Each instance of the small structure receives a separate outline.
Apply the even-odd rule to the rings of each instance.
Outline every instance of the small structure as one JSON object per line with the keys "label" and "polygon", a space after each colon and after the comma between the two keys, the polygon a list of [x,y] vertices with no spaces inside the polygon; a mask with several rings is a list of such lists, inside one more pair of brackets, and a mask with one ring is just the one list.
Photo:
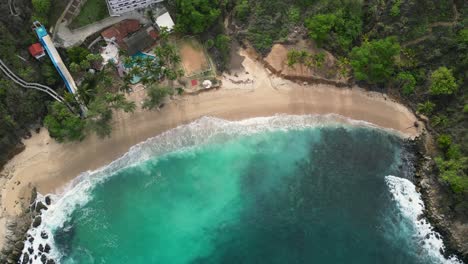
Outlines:
{"label": "small structure", "polygon": [[204,80],[202,84],[205,89],[208,89],[212,87],[213,85],[211,81],[209,80]]}
{"label": "small structure", "polygon": [[137,20],[130,19],[128,20],[124,20],[112,26],[101,32],[101,35],[106,42],[111,42],[115,43],[120,46],[125,45],[123,39],[128,36],[128,35],[137,31],[141,28],[140,22]]}
{"label": "small structure", "polygon": [[175,24],[172,19],[169,13],[166,10],[166,12],[159,16],[155,18],[155,20],[156,24],[160,31],[162,28],[166,28],[169,32],[173,29]]}
{"label": "small structure", "polygon": [[45,56],[45,52],[44,49],[40,43],[35,43],[28,47],[28,49],[29,51],[32,56],[39,60],[41,58]]}
{"label": "small structure", "polygon": [[191,82],[192,87],[199,85],[198,84],[198,80],[194,79],[192,79]]}
{"label": "small structure", "polygon": [[144,51],[154,45],[158,36],[158,35],[155,30],[152,26],[150,26],[142,29],[127,37],[123,39],[124,44],[125,44],[122,48],[126,49],[129,55],[135,55],[136,53]]}

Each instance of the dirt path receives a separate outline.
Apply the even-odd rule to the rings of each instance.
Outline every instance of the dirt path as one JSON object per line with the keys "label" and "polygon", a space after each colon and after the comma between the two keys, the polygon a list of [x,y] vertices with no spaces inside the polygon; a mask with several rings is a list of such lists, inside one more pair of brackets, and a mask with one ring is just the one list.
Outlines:
{"label": "dirt path", "polygon": [[428,29],[428,34],[425,35],[410,41],[406,42],[400,46],[405,47],[417,44],[433,36],[433,28],[436,27],[451,27],[455,25],[456,24],[459,17],[459,13],[454,2],[452,6],[454,14],[454,18],[452,22],[442,22],[442,21],[429,24]]}

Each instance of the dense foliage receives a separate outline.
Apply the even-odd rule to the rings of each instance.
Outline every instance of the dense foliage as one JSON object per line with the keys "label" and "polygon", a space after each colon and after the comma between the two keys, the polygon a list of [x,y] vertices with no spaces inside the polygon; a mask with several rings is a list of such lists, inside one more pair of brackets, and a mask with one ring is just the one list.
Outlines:
{"label": "dense foliage", "polygon": [[390,79],[395,70],[395,60],[400,51],[400,45],[397,43],[395,38],[388,37],[384,39],[363,42],[361,46],[353,48],[350,54],[351,64],[354,71],[354,75],[357,80],[362,80],[367,81],[370,83],[384,83]]}
{"label": "dense foliage", "polygon": [[198,34],[203,32],[215,22],[219,17],[221,13],[219,6],[219,0],[176,0],[177,8],[177,12],[176,29],[181,32],[188,33]]}

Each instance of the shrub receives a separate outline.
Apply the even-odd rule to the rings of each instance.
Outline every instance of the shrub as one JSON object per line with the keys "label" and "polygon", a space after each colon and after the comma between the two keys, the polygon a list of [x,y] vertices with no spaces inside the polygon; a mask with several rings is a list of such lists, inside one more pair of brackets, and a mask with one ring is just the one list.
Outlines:
{"label": "shrub", "polygon": [[416,79],[415,78],[411,73],[407,72],[401,72],[397,75],[397,79],[400,84],[401,85],[403,94],[406,95],[412,94],[414,91],[416,83]]}
{"label": "shrub", "polygon": [[432,114],[433,111],[435,107],[435,104],[430,101],[427,101],[423,103],[419,103],[417,107],[417,112],[421,113],[422,114],[428,115]]}
{"label": "shrub", "polygon": [[242,0],[238,2],[239,3],[235,6],[234,11],[235,17],[241,21],[246,21],[250,12],[250,8],[248,0]]}
{"label": "shrub", "polygon": [[316,41],[319,46],[321,46],[328,36],[331,30],[336,23],[337,17],[333,14],[319,14],[305,20],[305,25],[309,31],[309,35],[312,39]]}
{"label": "shrub", "polygon": [[301,16],[300,9],[297,7],[291,7],[288,11],[288,20],[294,23],[298,23],[300,20]]}
{"label": "shrub", "polygon": [[395,17],[400,15],[400,10],[401,0],[395,0],[395,1],[392,6],[390,11],[390,15]]}
{"label": "shrub", "polygon": [[450,95],[454,93],[458,90],[458,85],[455,78],[452,73],[452,71],[445,67],[439,67],[437,70],[433,71],[430,77],[430,93],[433,95]]}
{"label": "shrub", "polygon": [[451,136],[446,134],[441,134],[437,139],[438,146],[445,151],[449,149],[449,148],[452,144],[452,140]]}

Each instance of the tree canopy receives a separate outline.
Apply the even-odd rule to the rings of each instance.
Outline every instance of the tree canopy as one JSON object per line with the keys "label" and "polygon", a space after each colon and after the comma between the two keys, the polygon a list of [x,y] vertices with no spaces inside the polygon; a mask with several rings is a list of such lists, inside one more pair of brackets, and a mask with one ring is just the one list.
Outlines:
{"label": "tree canopy", "polygon": [[452,71],[447,68],[442,66],[437,69],[438,70],[433,71],[430,77],[430,93],[433,95],[450,95],[454,93],[458,90],[458,85],[455,78],[452,73]]}
{"label": "tree canopy", "polygon": [[219,17],[221,13],[218,0],[177,0],[176,3],[177,10],[176,29],[181,32],[188,33],[198,34],[203,32],[215,22]]}
{"label": "tree canopy", "polygon": [[354,75],[357,80],[363,80],[372,83],[384,83],[389,79],[394,72],[395,68],[395,59],[400,51],[400,46],[393,37],[388,37],[384,39],[369,41],[365,41],[361,46],[353,48],[350,55],[350,63],[354,71]]}

